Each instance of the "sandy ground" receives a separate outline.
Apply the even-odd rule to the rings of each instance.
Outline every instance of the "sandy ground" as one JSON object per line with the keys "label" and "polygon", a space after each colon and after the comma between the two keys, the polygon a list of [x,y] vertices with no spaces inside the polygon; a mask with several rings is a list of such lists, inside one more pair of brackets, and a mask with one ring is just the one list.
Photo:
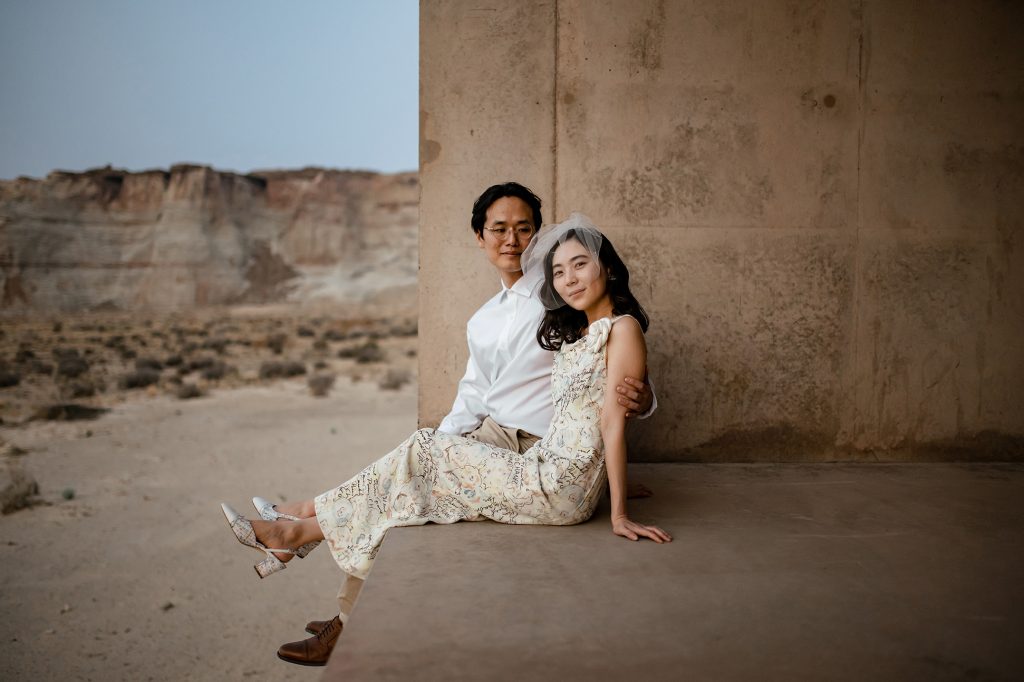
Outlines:
{"label": "sandy ground", "polygon": [[[415,428],[416,396],[412,382],[395,391],[341,376],[328,398],[311,397],[304,377],[272,383],[211,390],[206,397],[185,401],[163,394],[138,397],[115,405],[110,413],[93,422],[34,422],[0,429],[0,438],[29,451],[21,457],[40,485],[44,503],[0,518],[0,680],[319,679],[321,669],[280,663],[275,654],[281,642],[302,638],[306,620],[327,618],[337,611],[334,596],[342,575],[324,547],[262,582],[251,568],[261,555],[236,543],[221,515],[218,502],[225,501],[249,513],[252,494],[279,500],[309,497],[340,483],[402,440]],[[61,495],[69,487],[76,493],[70,501]]]}

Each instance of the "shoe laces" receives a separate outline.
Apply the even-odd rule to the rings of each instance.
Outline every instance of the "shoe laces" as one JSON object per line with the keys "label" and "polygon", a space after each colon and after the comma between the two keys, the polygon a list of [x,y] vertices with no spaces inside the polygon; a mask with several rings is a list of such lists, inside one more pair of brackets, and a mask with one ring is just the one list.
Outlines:
{"label": "shoe laces", "polygon": [[322,629],[316,635],[319,641],[322,642],[326,639],[329,639],[333,633],[341,627],[340,620],[332,619],[327,626]]}

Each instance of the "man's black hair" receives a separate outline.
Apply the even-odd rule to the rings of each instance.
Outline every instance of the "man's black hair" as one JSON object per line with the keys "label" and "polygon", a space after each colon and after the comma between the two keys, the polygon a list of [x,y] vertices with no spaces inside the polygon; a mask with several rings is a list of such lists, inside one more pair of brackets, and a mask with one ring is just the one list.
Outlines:
{"label": "man's black hair", "polygon": [[514,197],[518,198],[528,205],[532,211],[534,228],[539,230],[542,226],[541,200],[528,188],[516,182],[507,182],[489,187],[480,195],[473,205],[471,221],[471,225],[474,232],[481,238],[486,219],[486,212],[494,202],[503,197]]}

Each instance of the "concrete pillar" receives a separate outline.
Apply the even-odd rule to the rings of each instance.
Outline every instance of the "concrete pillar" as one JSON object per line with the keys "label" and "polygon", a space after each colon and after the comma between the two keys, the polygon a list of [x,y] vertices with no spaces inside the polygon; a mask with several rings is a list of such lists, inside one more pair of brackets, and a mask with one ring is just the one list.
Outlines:
{"label": "concrete pillar", "polygon": [[[1024,458],[1024,251],[1021,247],[1024,186],[1024,103],[1019,94],[1024,55],[1014,35],[1024,10],[1006,3],[826,2],[786,3],[562,0],[485,6],[433,1],[422,5],[421,297],[421,423],[434,425],[447,410],[464,360],[463,324],[476,306],[499,288],[468,235],[471,198],[491,181],[518,177],[543,195],[548,221],[581,209],[606,231],[632,270],[635,292],[651,314],[650,367],[662,405],[654,419],[633,429],[633,459],[657,461]],[[522,90],[525,81],[535,93],[520,111],[466,95],[471,92]],[[458,272],[438,259],[442,252],[460,260]],[[481,42],[492,46],[474,59],[467,55]]]}

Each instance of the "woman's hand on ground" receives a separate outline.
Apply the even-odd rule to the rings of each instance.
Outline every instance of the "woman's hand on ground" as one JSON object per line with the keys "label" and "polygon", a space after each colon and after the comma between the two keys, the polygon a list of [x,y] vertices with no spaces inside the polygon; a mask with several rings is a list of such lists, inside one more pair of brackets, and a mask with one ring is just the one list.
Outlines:
{"label": "woman's hand on ground", "polygon": [[630,520],[626,517],[620,517],[620,518],[612,520],[613,532],[630,540],[636,541],[641,537],[646,537],[660,544],[672,541],[672,537],[666,532],[658,527],[641,524]]}

